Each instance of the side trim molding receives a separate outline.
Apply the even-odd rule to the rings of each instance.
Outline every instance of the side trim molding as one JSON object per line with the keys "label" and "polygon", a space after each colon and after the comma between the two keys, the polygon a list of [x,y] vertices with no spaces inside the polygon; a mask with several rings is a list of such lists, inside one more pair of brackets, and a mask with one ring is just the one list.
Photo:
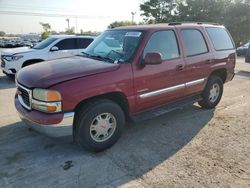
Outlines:
{"label": "side trim molding", "polygon": [[177,85],[166,88],[164,88],[162,89],[149,92],[139,95],[139,98],[143,99],[146,98],[156,96],[162,94],[168,93],[178,90],[186,88],[184,87],[189,87],[203,83],[205,80],[205,78],[203,78],[196,80],[192,81]]}

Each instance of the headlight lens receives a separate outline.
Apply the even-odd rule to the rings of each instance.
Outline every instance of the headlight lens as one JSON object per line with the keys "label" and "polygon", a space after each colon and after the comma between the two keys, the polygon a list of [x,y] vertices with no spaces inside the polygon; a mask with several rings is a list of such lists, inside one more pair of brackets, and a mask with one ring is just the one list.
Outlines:
{"label": "headlight lens", "polygon": [[45,102],[56,101],[61,101],[62,97],[61,99],[61,94],[57,91],[54,90],[40,89],[37,88],[33,90],[33,98],[41,101],[47,101]]}
{"label": "headlight lens", "polygon": [[32,108],[43,112],[53,113],[54,112],[61,112],[62,110],[62,106],[61,99],[62,101],[61,94],[57,91],[53,90],[41,89],[37,88],[33,90]]}
{"label": "headlight lens", "polygon": [[62,110],[62,106],[61,102],[44,102],[33,99],[32,100],[32,108],[37,110],[40,111],[50,113],[61,112]]}
{"label": "headlight lens", "polygon": [[4,56],[4,59],[8,61],[16,61],[23,57],[22,55],[15,55],[13,56]]}

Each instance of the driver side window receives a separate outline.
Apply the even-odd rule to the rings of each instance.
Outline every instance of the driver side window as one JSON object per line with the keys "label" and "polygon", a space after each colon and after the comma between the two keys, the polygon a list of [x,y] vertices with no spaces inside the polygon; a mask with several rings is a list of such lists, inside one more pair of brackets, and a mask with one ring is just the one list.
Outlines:
{"label": "driver side window", "polygon": [[56,44],[54,45],[57,46],[59,50],[68,50],[77,49],[77,46],[76,41],[73,37],[72,39],[64,39],[59,42]]}
{"label": "driver side window", "polygon": [[167,60],[177,58],[180,56],[179,50],[177,42],[176,37],[173,31],[169,30],[170,31],[160,31],[153,33],[146,46],[143,53],[143,58],[145,58],[145,55],[148,53],[156,52],[161,54],[162,60]]}

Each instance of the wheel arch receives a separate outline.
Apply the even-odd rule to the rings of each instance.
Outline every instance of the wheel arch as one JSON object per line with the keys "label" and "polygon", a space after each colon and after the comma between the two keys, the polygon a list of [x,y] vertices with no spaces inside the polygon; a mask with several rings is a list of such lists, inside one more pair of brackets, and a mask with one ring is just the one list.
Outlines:
{"label": "wheel arch", "polygon": [[[129,104],[127,98],[125,94],[121,92],[109,92],[111,93],[107,93],[99,95],[89,98],[83,100],[78,103],[74,109],[75,114],[78,110],[79,110],[84,106],[86,106],[95,100],[102,99],[107,99],[112,101],[119,105],[123,111],[125,115],[125,116],[127,120],[129,116]],[[75,125],[75,119],[74,117],[73,128],[73,135],[76,128],[74,125]]]}
{"label": "wheel arch", "polygon": [[227,76],[227,72],[226,68],[219,68],[221,69],[217,69],[212,72],[211,73],[209,77],[211,77],[213,75],[220,77],[223,83],[227,82],[226,81]]}
{"label": "wheel arch", "polygon": [[44,59],[28,59],[30,60],[26,60],[22,65],[22,68],[29,65],[40,62],[45,61]]}
{"label": "wheel arch", "polygon": [[75,108],[74,111],[75,112],[84,105],[88,104],[86,103],[91,103],[91,101],[98,99],[108,99],[114,102],[119,105],[124,112],[125,116],[128,116],[129,112],[129,103],[125,94],[121,92],[109,92],[111,93],[107,93],[99,95],[89,98],[83,100],[78,103]]}

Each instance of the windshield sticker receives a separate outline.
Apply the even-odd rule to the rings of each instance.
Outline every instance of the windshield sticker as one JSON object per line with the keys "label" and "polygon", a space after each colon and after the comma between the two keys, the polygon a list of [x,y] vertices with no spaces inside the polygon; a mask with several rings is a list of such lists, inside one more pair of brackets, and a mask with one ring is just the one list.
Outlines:
{"label": "windshield sticker", "polygon": [[125,35],[125,37],[140,37],[141,33],[142,32],[127,32]]}

